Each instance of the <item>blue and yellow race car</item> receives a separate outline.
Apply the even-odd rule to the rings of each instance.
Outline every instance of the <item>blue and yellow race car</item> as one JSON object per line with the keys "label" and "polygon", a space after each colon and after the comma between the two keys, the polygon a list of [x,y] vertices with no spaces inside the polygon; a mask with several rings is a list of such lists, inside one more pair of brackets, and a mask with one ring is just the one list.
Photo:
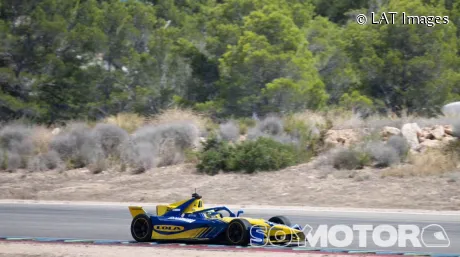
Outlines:
{"label": "blue and yellow race car", "polygon": [[131,225],[131,233],[134,239],[139,242],[164,241],[193,241],[198,242],[202,241],[213,243],[236,245],[244,246],[249,245],[285,244],[305,241],[305,236],[298,225],[291,225],[290,221],[284,216],[277,216],[273,217],[268,220],[243,217],[239,216],[245,212],[240,210],[235,214],[226,207],[217,207],[205,209],[200,195],[193,193],[191,199],[181,201],[168,205],[160,205],[156,206],[156,215],[147,213],[141,206],[129,206],[129,210],[133,218]]}

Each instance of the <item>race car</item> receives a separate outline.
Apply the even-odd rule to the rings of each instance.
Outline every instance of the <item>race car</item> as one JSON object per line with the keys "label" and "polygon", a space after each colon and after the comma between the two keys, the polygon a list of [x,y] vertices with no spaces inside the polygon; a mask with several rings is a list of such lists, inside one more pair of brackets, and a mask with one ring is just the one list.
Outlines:
{"label": "race car", "polygon": [[128,206],[129,210],[133,219],[131,223],[131,232],[132,236],[137,242],[170,241],[188,241],[214,243],[245,246],[249,245],[286,244],[297,242],[303,242],[305,236],[299,225],[291,225],[291,222],[285,216],[277,216],[273,217],[268,220],[243,217],[239,216],[245,212],[240,210],[235,214],[224,206],[204,209],[202,197],[195,192],[192,194],[192,198],[167,205],[156,205],[156,215],[148,213],[141,206]]}

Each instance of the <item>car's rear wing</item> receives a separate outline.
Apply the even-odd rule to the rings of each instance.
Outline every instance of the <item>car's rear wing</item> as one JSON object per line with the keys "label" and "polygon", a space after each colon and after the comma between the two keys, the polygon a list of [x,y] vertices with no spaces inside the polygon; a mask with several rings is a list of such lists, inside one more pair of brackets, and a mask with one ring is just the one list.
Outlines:
{"label": "car's rear wing", "polygon": [[135,217],[140,214],[146,214],[145,209],[144,211],[143,207],[137,206],[130,206],[128,207],[132,217],[134,218]]}

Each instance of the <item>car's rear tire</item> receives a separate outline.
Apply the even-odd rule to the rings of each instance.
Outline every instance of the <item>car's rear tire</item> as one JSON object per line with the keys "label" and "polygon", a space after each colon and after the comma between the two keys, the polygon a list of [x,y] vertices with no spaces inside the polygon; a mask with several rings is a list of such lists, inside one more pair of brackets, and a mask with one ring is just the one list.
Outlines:
{"label": "car's rear tire", "polygon": [[250,241],[250,237],[249,232],[251,225],[247,220],[243,219],[233,219],[229,224],[225,232],[225,238],[227,243],[231,245],[235,245],[246,246],[248,245]]}
{"label": "car's rear tire", "polygon": [[285,225],[291,227],[292,225],[290,220],[284,216],[275,216],[271,218],[267,221],[272,222],[278,224]]}
{"label": "car's rear tire", "polygon": [[144,214],[139,214],[132,220],[131,227],[131,233],[133,238],[138,242],[148,242],[152,241],[152,234],[153,226],[150,217]]}

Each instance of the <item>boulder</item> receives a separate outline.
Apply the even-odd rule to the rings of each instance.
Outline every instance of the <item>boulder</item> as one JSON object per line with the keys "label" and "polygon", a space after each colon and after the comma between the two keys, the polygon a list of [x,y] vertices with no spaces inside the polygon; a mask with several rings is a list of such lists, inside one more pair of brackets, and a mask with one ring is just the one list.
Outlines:
{"label": "boulder", "polygon": [[333,146],[337,146],[339,145],[344,146],[348,146],[353,143],[357,142],[358,136],[357,132],[352,129],[344,129],[340,130],[330,130],[326,133],[325,138],[325,143],[328,145]]}
{"label": "boulder", "polygon": [[438,125],[437,125],[431,130],[431,134],[433,138],[438,140],[442,140],[443,136],[444,138],[445,132],[444,126]]}
{"label": "boulder", "polygon": [[448,135],[453,136],[453,127],[450,125],[445,125],[444,128],[445,134]]}
{"label": "boulder", "polygon": [[447,136],[443,138],[442,141],[443,143],[447,144],[457,140],[455,137],[449,136]]}
{"label": "boulder", "polygon": [[401,132],[403,136],[407,141],[410,147],[413,149],[417,148],[419,145],[419,141],[418,137],[422,135],[422,131],[418,125],[416,124],[418,123],[407,123],[402,126]]}
{"label": "boulder", "polygon": [[442,111],[445,116],[454,117],[459,117],[460,115],[460,102],[453,102],[448,104],[447,104],[442,107]]}
{"label": "boulder", "polygon": [[431,148],[438,149],[442,148],[445,144],[442,141],[438,140],[426,140],[419,145],[423,148]]}
{"label": "boulder", "polygon": [[421,130],[421,134],[419,136],[419,142],[421,142],[427,139],[430,140],[435,139],[434,136],[433,136],[430,128],[424,128]]}
{"label": "boulder", "polygon": [[388,126],[385,126],[382,130],[381,134],[383,138],[384,137],[390,137],[395,135],[399,135],[401,134],[401,130],[397,128]]}

